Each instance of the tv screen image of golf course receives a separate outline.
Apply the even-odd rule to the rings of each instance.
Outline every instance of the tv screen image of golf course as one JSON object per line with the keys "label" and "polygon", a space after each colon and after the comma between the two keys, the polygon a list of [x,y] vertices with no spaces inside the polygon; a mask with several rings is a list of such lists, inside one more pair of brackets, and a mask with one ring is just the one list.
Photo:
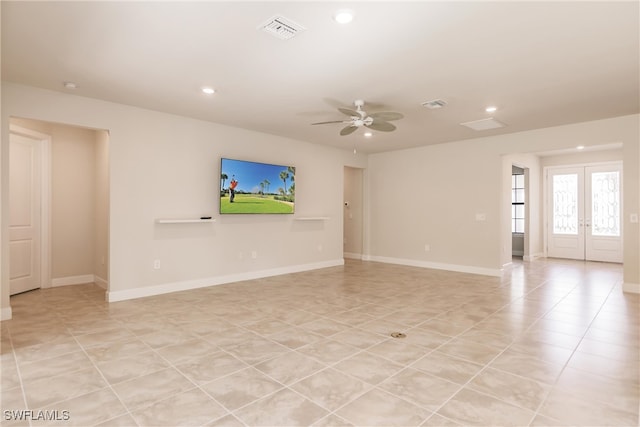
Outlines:
{"label": "tv screen image of golf course", "polygon": [[220,214],[293,214],[295,201],[295,167],[221,158],[220,191]]}

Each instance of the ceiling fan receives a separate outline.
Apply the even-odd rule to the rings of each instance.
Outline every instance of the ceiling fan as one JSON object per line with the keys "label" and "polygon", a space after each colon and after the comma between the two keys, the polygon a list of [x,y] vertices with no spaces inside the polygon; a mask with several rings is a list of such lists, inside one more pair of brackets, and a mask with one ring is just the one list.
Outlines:
{"label": "ceiling fan", "polygon": [[373,130],[388,132],[395,130],[396,126],[388,121],[398,120],[404,118],[403,114],[396,112],[377,112],[369,114],[363,110],[364,100],[354,100],[355,110],[346,108],[338,108],[338,111],[350,117],[346,120],[340,120],[312,123],[312,125],[330,124],[337,123],[344,123],[348,125],[340,131],[340,135],[345,136],[354,132],[359,128],[364,126]]}

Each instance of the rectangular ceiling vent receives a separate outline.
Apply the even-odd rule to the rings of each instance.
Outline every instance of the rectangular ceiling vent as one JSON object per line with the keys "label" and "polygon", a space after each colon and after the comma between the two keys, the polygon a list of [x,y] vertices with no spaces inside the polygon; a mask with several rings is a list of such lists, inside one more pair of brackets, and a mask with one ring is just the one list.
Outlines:
{"label": "rectangular ceiling vent", "polygon": [[499,128],[506,126],[505,124],[493,118],[484,119],[478,120],[462,123],[460,123],[461,125],[477,131],[487,130]]}
{"label": "rectangular ceiling vent", "polygon": [[300,32],[306,30],[303,26],[281,16],[275,16],[267,21],[259,27],[264,31],[280,39],[285,40],[292,38]]}
{"label": "rectangular ceiling vent", "polygon": [[436,100],[427,101],[422,103],[421,105],[427,108],[432,109],[438,109],[443,107],[447,104],[445,100],[440,99],[436,99]]}

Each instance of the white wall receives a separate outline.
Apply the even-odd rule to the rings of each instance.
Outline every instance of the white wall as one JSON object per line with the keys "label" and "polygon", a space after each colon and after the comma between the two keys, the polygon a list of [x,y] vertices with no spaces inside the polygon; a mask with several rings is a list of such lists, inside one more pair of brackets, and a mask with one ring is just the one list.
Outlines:
{"label": "white wall", "polygon": [[50,134],[52,138],[51,163],[51,254],[52,282],[56,284],[56,279],[93,274],[95,243],[94,233],[95,227],[95,131],[66,126],[53,125]]}
{"label": "white wall", "polygon": [[[442,144],[419,148],[371,155],[369,165],[370,184],[370,218],[371,241],[369,252],[370,258],[376,260],[471,271],[489,274],[498,274],[500,266],[500,239],[499,235],[501,193],[502,159],[495,151],[482,149],[486,143],[478,141]],[[476,214],[484,215],[485,221],[476,221]],[[425,251],[425,245],[429,246],[429,251]]]}
{"label": "white wall", "polygon": [[[8,148],[8,120],[10,116],[24,117],[109,131],[109,295],[114,300],[222,282],[342,263],[342,181],[344,166],[366,167],[366,157],[347,150],[341,150],[177,116],[107,102],[3,82],[2,93],[2,142],[3,230],[7,227],[4,204],[6,177],[4,161]],[[281,163],[296,166],[296,215],[218,216],[219,157],[240,158],[270,163]],[[162,217],[198,217],[205,214],[213,216],[218,222],[205,224],[155,224],[154,219]],[[3,257],[2,272],[2,307],[9,306],[6,265]],[[329,216],[327,221],[295,221],[296,216]],[[161,260],[161,269],[153,270],[154,259]],[[257,259],[250,258],[251,251],[257,251]],[[7,243],[3,234],[3,254]]]}
{"label": "white wall", "polygon": [[[616,143],[623,143],[624,173],[624,279],[631,287],[640,283],[640,273],[638,269],[640,232],[637,223],[630,223],[629,214],[639,212],[638,168],[639,164],[638,144],[639,115],[621,117],[498,136],[480,138],[412,149],[371,155],[369,163],[370,233],[369,259],[490,274],[498,274],[505,260],[510,258],[510,179],[513,156],[547,151],[573,148],[578,145],[595,146]],[[532,238],[541,239],[541,226],[538,231],[532,230]],[[537,251],[540,243],[530,242],[532,252]],[[475,214],[483,214],[487,220],[477,222]],[[431,251],[425,251],[424,244],[429,244]]]}
{"label": "white wall", "polygon": [[605,149],[594,151],[579,151],[568,153],[549,155],[544,155],[540,156],[540,166],[543,168],[553,166],[558,166],[593,163],[603,162],[622,161],[623,159],[623,149],[620,147],[616,147],[612,149]]}

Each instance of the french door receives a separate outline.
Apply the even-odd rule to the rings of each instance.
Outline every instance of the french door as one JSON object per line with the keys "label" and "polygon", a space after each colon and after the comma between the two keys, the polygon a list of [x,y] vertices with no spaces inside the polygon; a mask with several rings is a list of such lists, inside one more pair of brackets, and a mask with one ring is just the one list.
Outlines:
{"label": "french door", "polygon": [[622,262],[622,223],[621,219],[622,183],[622,164],[612,164],[593,166],[558,168],[549,169],[547,178],[548,188],[548,205],[549,209],[547,235],[547,256],[553,257],[595,261]]}

